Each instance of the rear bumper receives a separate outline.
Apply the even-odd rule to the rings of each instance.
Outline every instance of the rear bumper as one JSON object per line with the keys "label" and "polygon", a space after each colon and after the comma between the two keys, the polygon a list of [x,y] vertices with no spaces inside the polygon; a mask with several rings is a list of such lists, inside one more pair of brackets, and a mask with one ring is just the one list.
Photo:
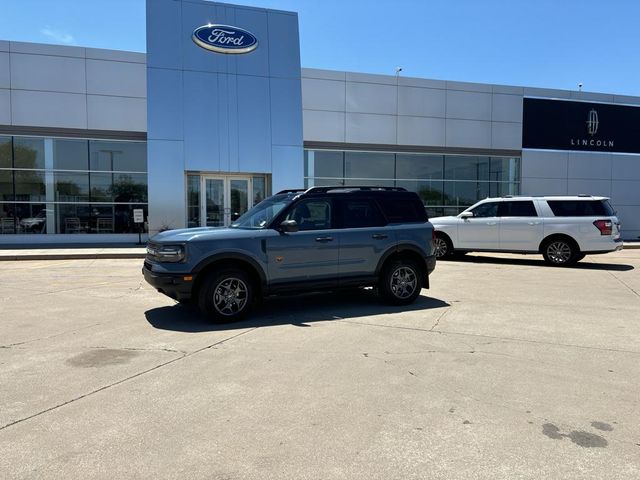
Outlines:
{"label": "rear bumper", "polygon": [[[196,275],[188,274],[170,274],[154,272],[149,269],[145,264],[142,271],[145,281],[162,293],[176,300],[181,301],[190,299],[192,295],[192,289]],[[184,280],[190,276],[191,280]]]}
{"label": "rear bumper", "polygon": [[582,251],[583,254],[588,255],[601,254],[613,252],[618,251],[623,249],[623,240],[620,238],[615,240],[611,243],[606,245],[606,249],[604,248],[599,248],[595,250],[593,246],[587,247],[587,250]]}
{"label": "rear bumper", "polygon": [[429,276],[435,269],[436,263],[436,259],[435,255],[424,257],[425,265],[425,273],[423,281],[423,288],[430,288]]}

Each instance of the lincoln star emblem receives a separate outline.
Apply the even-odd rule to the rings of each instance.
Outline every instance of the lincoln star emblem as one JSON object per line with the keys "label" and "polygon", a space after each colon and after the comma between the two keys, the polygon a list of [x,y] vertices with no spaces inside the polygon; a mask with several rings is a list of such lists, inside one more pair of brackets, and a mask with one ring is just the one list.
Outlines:
{"label": "lincoln star emblem", "polygon": [[587,130],[590,135],[593,136],[597,133],[598,128],[599,124],[598,115],[597,111],[595,109],[591,109],[589,112],[588,116],[587,125]]}

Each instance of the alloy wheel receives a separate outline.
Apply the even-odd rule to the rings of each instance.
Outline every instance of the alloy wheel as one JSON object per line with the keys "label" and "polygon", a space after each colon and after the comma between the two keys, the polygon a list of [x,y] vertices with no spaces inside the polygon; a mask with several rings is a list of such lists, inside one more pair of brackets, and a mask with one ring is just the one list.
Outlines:
{"label": "alloy wheel", "polygon": [[572,251],[570,246],[566,242],[562,241],[555,241],[550,243],[547,247],[547,255],[550,260],[554,263],[558,264],[562,264],[567,263],[570,259],[572,255]]}
{"label": "alloy wheel", "polygon": [[405,266],[399,266],[392,274],[390,280],[390,288],[393,295],[399,299],[405,299],[410,297],[415,291],[417,287],[417,276],[415,272],[412,268]]}
{"label": "alloy wheel", "polygon": [[248,289],[246,284],[240,279],[233,277],[229,277],[221,281],[215,288],[213,296],[213,305],[218,313],[225,316],[231,316],[236,315],[243,310],[247,302],[248,296]]}

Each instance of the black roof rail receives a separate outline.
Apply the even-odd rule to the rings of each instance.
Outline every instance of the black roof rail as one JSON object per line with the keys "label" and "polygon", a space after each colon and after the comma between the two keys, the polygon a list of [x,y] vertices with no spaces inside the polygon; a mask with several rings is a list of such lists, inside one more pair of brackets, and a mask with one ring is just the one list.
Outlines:
{"label": "black roof rail", "polygon": [[282,190],[276,193],[276,195],[280,194],[295,193],[304,192],[307,190],[303,189],[284,189],[286,190]]}
{"label": "black roof rail", "polygon": [[326,193],[330,191],[340,191],[344,192],[359,191],[386,191],[407,192],[406,188],[400,187],[369,186],[346,185],[342,186],[338,185],[336,186],[322,186],[312,187],[306,190],[305,193]]}

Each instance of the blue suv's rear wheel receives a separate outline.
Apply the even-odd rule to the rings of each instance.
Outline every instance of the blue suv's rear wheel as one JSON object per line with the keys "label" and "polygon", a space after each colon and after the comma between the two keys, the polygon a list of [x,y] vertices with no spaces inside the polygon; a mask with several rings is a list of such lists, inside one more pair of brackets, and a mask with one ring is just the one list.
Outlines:
{"label": "blue suv's rear wheel", "polygon": [[419,295],[422,287],[421,272],[417,265],[413,261],[406,259],[399,259],[389,263],[383,270],[379,283],[379,291],[385,300],[396,305],[406,305],[414,302]]}
{"label": "blue suv's rear wheel", "polygon": [[250,277],[241,269],[227,269],[217,272],[212,272],[199,290],[198,304],[201,311],[217,323],[223,323],[235,321],[244,317],[249,311],[252,305],[254,297],[254,291]]}

